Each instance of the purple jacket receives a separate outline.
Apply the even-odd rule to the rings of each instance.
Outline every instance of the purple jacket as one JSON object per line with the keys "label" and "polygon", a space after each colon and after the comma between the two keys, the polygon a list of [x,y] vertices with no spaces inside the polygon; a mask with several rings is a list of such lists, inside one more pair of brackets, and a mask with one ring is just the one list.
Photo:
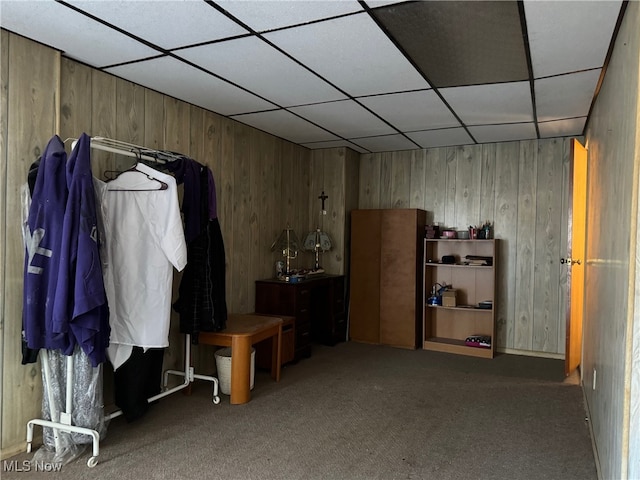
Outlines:
{"label": "purple jacket", "polygon": [[54,324],[54,316],[56,288],[59,282],[60,256],[62,241],[62,227],[68,195],[65,168],[67,156],[64,150],[64,144],[58,136],[54,136],[48,143],[42,156],[34,189],[28,217],[28,234],[24,267],[23,328],[27,346],[31,349],[61,349],[67,356],[73,353],[75,342],[66,329]]}

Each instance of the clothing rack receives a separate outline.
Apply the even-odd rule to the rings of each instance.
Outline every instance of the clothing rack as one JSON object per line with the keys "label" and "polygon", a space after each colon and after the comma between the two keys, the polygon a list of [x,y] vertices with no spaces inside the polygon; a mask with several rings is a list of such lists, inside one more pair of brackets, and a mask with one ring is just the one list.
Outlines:
{"label": "clothing rack", "polygon": [[[93,468],[98,464],[100,434],[94,429],[72,425],[74,362],[72,356],[67,356],[66,361],[66,379],[65,412],[56,411],[50,388],[48,388],[50,416],[52,420],[38,419],[33,419],[27,422],[26,452],[30,453],[32,449],[34,425],[52,428],[54,435],[54,441],[57,451],[60,445],[59,432],[76,433],[92,436],[92,455],[87,462],[87,466]],[[220,403],[218,378],[211,376],[195,374],[194,369],[191,365],[191,334],[185,334],[185,353],[183,370],[165,370],[163,377],[163,391],[158,394],[147,399],[148,404],[152,402],[186,388],[196,379],[211,381],[213,385],[213,401],[216,405]],[[91,148],[118,154],[146,161],[162,164],[185,157],[183,155],[169,151],[150,149],[129,143],[102,137],[91,137]],[[41,348],[43,373],[48,387],[50,384],[50,375],[47,350]],[[183,377],[183,382],[175,387],[167,388],[169,374]],[[123,414],[121,409],[104,416],[104,420],[108,421]],[[72,141],[72,150],[75,146],[77,139],[67,139]]]}
{"label": "clothing rack", "polygon": [[[184,155],[177,153],[164,150],[150,149],[145,147],[122,141],[111,139],[104,137],[91,137],[91,148],[94,149],[114,153],[133,158],[154,163],[164,164],[184,157]],[[76,139],[67,139],[73,141],[72,146],[72,150],[75,145]]]}

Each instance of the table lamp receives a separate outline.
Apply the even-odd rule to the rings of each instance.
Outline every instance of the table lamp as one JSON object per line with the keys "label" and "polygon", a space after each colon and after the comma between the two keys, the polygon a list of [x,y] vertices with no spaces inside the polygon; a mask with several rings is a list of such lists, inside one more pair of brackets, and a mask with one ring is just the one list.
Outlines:
{"label": "table lamp", "polygon": [[320,228],[317,228],[307,235],[304,242],[303,247],[306,251],[311,251],[315,252],[315,265],[311,272],[312,273],[323,273],[324,271],[319,264],[319,253],[329,251],[332,247],[332,243],[328,234],[320,230]]}
{"label": "table lamp", "polygon": [[285,260],[285,269],[284,276],[285,278],[289,276],[291,272],[290,260],[297,257],[299,248],[297,236],[293,230],[287,226],[287,228],[283,229],[276,241],[272,244],[271,249],[273,251],[280,250]]}

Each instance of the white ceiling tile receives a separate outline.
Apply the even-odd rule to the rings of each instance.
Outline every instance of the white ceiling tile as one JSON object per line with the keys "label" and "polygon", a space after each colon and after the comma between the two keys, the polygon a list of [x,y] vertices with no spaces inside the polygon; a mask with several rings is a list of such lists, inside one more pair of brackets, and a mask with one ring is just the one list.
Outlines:
{"label": "white ceiling tile", "polygon": [[269,33],[265,37],[322,76],[352,96],[358,96],[430,88],[428,84],[367,14],[356,14],[350,16]]}
{"label": "white ceiling tile", "polygon": [[583,134],[586,121],[586,117],[582,117],[578,118],[573,118],[555,121],[543,122],[538,125],[541,138],[545,138],[566,136],[570,136],[574,135],[579,136]]}
{"label": "white ceiling tile", "polygon": [[165,49],[169,49],[248,33],[248,31],[203,1],[187,0],[179,0],[131,1],[119,0],[99,1],[73,0],[69,3],[137,36]]}
{"label": "white ceiling tile", "polygon": [[486,125],[478,126],[472,126],[468,127],[469,131],[478,143],[493,143],[538,138],[534,123],[522,123],[520,124]]}
{"label": "white ceiling tile", "polygon": [[592,99],[601,71],[601,69],[535,80],[535,90],[538,122],[586,116],[589,112]]}
{"label": "white ceiling tile", "polygon": [[307,1],[303,0],[287,1],[278,0],[274,1],[267,0],[253,1],[223,1],[215,2],[239,20],[254,30],[259,32],[269,30],[316,21],[322,19],[351,13],[364,10],[356,0],[326,1]]}
{"label": "white ceiling tile", "polygon": [[333,102],[289,108],[298,114],[344,138],[350,138],[366,136],[382,135],[396,133],[394,129],[389,126],[352,100]]}
{"label": "white ceiling tile", "polygon": [[275,108],[273,104],[251,94],[171,57],[164,57],[156,59],[109,68],[105,70],[115,75],[174,97],[223,115],[228,115],[251,112]]}
{"label": "white ceiling tile", "polygon": [[176,54],[213,72],[255,93],[271,100],[281,106],[288,106],[344,99],[344,95],[321,79],[257,37],[246,37],[238,39],[196,47],[178,51]]}
{"label": "white ceiling tile", "polygon": [[351,139],[351,141],[372,152],[396,151],[418,149],[415,143],[400,134],[392,135],[374,137],[358,138]]}
{"label": "white ceiling tile", "polygon": [[[32,39],[61,51],[68,57],[95,67],[106,66],[152,56],[159,54],[157,50],[153,49],[91,19],[61,4],[51,1],[3,1],[1,3],[1,26],[6,29]],[[53,23],[65,28],[52,28]]]}
{"label": "white ceiling tile", "polygon": [[368,153],[367,150],[357,145],[346,140],[336,140],[334,141],[328,141],[307,143],[303,143],[302,146],[311,149],[319,149],[341,147],[347,147],[357,152],[362,153]]}
{"label": "white ceiling tile", "polygon": [[234,119],[241,122],[295,143],[305,143],[338,139],[337,137],[319,127],[284,110],[273,110],[275,111],[260,112],[234,116]]}
{"label": "white ceiling tile", "polygon": [[533,121],[532,105],[529,82],[514,82],[485,85],[479,85],[441,89],[440,92],[448,103],[465,124],[470,125],[527,122]]}
{"label": "white ceiling tile", "polygon": [[621,6],[621,0],[593,1],[537,1],[525,0],[524,4],[534,77],[538,78],[551,75],[602,67],[603,65]]}
{"label": "white ceiling tile", "polygon": [[408,136],[423,148],[428,148],[455,145],[465,145],[474,143],[467,133],[463,128],[450,128],[452,129],[431,130],[427,131],[411,132],[407,133]]}
{"label": "white ceiling tile", "polygon": [[425,91],[418,91],[358,98],[359,101],[397,128],[403,131],[409,131],[461,126],[450,110],[433,90]]}

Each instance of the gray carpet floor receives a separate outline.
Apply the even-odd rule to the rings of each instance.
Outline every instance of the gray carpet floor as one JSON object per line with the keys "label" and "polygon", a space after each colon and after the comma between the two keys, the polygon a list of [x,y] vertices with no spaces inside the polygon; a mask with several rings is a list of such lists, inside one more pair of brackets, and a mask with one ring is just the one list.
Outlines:
{"label": "gray carpet floor", "polygon": [[[275,383],[266,372],[257,371],[251,401],[243,405],[229,405],[229,397],[222,395],[221,405],[211,403],[212,385],[198,380],[190,397],[179,392],[158,401],[143,418],[129,424],[121,416],[111,421],[105,438],[100,444],[99,464],[92,469],[85,466],[91,448],[81,457],[63,466],[61,473],[3,472],[2,479],[48,478],[141,480],[152,479],[288,480],[343,479],[524,479],[591,480],[597,477],[581,387],[564,381],[563,361],[503,354],[490,360],[424,351],[416,351],[348,342],[333,347],[315,346],[311,357],[283,369],[281,382]],[[10,459],[21,463],[34,455],[24,453]]]}

